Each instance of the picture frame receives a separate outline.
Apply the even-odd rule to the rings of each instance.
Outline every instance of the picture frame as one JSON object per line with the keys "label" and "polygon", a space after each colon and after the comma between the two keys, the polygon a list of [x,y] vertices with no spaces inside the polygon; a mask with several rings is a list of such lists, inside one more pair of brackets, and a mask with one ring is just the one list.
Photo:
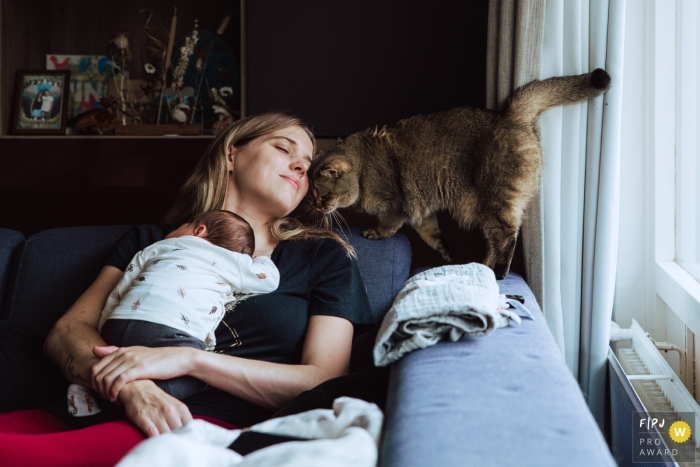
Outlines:
{"label": "picture frame", "polygon": [[12,133],[20,135],[60,135],[65,134],[67,116],[70,76],[70,70],[21,70],[16,73],[15,104],[13,114]]}

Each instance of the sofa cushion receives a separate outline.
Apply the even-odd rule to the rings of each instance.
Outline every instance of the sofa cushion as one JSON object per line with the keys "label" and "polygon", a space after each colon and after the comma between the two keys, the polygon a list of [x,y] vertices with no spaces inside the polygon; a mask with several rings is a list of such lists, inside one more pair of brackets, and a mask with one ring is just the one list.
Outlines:
{"label": "sofa cushion", "polygon": [[129,226],[96,226],[61,228],[44,231],[31,236],[24,243],[11,280],[11,294],[7,318],[14,323],[25,326],[44,338],[58,318],[64,314],[68,309],[96,278],[112,246]]}
{"label": "sofa cushion", "polygon": [[13,254],[17,248],[24,240],[24,236],[20,233],[13,230],[5,229],[0,228],[0,316],[4,317],[5,313],[3,309],[6,298],[6,292],[8,285]]}

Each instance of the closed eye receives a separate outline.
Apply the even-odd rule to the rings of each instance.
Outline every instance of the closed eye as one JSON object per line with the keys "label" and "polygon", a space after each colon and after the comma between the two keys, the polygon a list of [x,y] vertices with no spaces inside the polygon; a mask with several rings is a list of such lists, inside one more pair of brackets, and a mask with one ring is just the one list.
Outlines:
{"label": "closed eye", "polygon": [[287,154],[289,154],[289,151],[284,147],[280,146],[276,146],[277,149]]}

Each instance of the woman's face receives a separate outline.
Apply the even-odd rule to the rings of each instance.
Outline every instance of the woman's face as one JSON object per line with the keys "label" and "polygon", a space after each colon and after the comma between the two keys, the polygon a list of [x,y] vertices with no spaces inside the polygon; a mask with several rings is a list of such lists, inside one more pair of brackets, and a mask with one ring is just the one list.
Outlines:
{"label": "woman's face", "polygon": [[243,212],[250,212],[252,208],[260,215],[271,217],[284,217],[293,211],[307,193],[309,185],[307,173],[312,157],[313,145],[307,133],[300,126],[291,126],[255,139],[240,148],[230,147],[228,153],[229,175],[229,193],[236,208]]}

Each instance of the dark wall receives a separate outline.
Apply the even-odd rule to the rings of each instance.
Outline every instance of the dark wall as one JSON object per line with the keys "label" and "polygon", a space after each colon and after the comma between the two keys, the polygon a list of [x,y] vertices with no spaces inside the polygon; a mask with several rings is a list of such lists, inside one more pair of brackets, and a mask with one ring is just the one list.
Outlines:
{"label": "dark wall", "polygon": [[278,0],[255,0],[248,2],[248,39],[249,114],[274,109],[289,109],[305,118],[319,136],[332,137],[346,135],[374,125],[391,124],[402,118],[464,105],[484,107],[485,103],[486,28],[488,4],[486,0],[470,1],[434,0],[429,2],[413,0],[359,0],[345,1],[309,0],[302,2]]}
{"label": "dark wall", "polygon": [[[320,137],[343,136],[374,125],[392,124],[402,118],[463,105],[484,107],[486,46],[487,1],[434,0],[430,2],[387,0],[322,1],[252,0],[247,2],[248,78],[248,114],[274,109],[287,109],[305,117]],[[95,139],[0,139],[0,226],[19,230],[27,236],[44,229],[75,225],[157,223],[172,203],[178,189],[210,141],[206,139]],[[445,214],[439,218],[444,231],[455,245],[457,263],[481,260],[485,251],[480,232],[463,233]],[[414,267],[444,264],[441,256],[426,246],[410,228],[403,227],[414,247]],[[353,225],[372,226],[374,219],[347,211],[343,215]]]}
{"label": "dark wall", "polygon": [[50,228],[72,226],[159,223],[172,203],[178,190],[210,142],[208,138],[123,139],[94,137],[90,139],[0,139],[0,227],[18,230],[26,236]]}
{"label": "dark wall", "polygon": [[[488,1],[434,0],[430,2],[411,0],[357,0],[345,2],[316,0],[301,2],[274,0],[256,0],[248,3],[248,109],[251,114],[273,109],[286,109],[299,114],[312,125],[317,135],[324,137],[344,136],[375,125],[393,124],[400,119],[459,106],[485,106],[486,45]],[[463,232],[446,214],[439,214],[441,229],[455,245],[455,263],[481,261],[485,254],[485,242],[480,231]],[[405,226],[400,230],[408,236],[413,247],[413,267],[445,265],[440,255],[425,244],[410,227]],[[374,226],[376,219],[348,210],[340,210],[349,225]],[[516,260],[516,269],[521,261],[518,253]]]}

